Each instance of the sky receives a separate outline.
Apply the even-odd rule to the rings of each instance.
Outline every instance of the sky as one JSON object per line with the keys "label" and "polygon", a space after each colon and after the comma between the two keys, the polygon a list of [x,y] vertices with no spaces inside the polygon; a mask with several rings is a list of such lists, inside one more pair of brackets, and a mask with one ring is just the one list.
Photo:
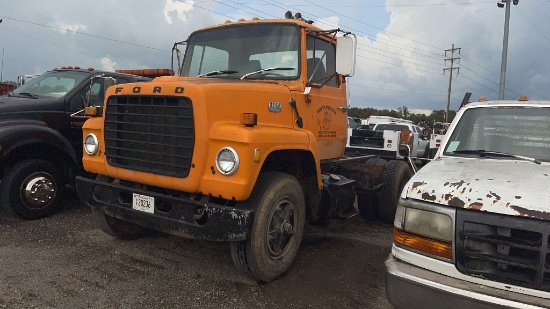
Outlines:
{"label": "sky", "polygon": [[[398,109],[404,106],[414,113],[429,113],[433,110],[446,110],[448,101],[449,74],[452,74],[450,109],[457,110],[466,92],[472,92],[471,102],[485,95],[489,100],[498,99],[504,34],[505,9],[497,7],[498,0],[313,0],[115,0],[26,0],[22,1],[0,0],[0,47],[2,51],[1,81],[15,81],[19,75],[42,73],[55,67],[74,65],[106,70],[148,68],[171,68],[171,48],[175,42],[185,40],[193,30],[229,20],[260,18],[283,18],[286,11],[300,12],[304,18],[313,20],[315,25],[327,29],[340,28],[354,33],[358,38],[356,72],[349,80],[349,103],[350,107],[385,109]],[[550,0],[519,0],[518,6],[511,4],[505,91],[505,99],[516,99],[521,95],[527,95],[531,99],[550,99],[550,61],[548,55],[550,48]],[[450,58],[455,58],[452,73],[449,69],[451,65]]]}

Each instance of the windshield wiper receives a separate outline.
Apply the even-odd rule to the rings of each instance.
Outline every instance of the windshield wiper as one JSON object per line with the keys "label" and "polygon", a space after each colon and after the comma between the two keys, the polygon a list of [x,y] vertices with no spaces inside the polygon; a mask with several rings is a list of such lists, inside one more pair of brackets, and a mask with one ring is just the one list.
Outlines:
{"label": "windshield wiper", "polygon": [[247,77],[255,74],[268,71],[281,70],[294,70],[294,68],[288,67],[277,67],[275,68],[267,68],[263,69],[248,73],[244,75],[239,79],[243,80],[247,78]]}
{"label": "windshield wiper", "polygon": [[37,99],[38,97],[37,95],[27,92],[20,92],[22,93],[18,93],[18,95],[22,95],[26,97],[31,97],[29,98]]}
{"label": "windshield wiper", "polygon": [[467,154],[476,154],[480,156],[481,157],[496,156],[505,157],[509,157],[533,162],[537,164],[541,164],[540,160],[535,158],[518,155],[507,153],[491,151],[483,150],[456,150],[452,153]]}
{"label": "windshield wiper", "polygon": [[238,73],[238,71],[232,70],[215,70],[217,71],[213,71],[198,75],[196,76],[199,77],[206,77],[219,75],[224,74],[231,74]]}

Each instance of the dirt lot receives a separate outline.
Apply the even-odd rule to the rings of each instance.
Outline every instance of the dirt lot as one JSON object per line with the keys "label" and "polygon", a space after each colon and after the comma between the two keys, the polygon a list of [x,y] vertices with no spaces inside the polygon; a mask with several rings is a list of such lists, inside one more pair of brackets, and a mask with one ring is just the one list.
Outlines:
{"label": "dirt lot", "polygon": [[87,206],[81,205],[72,192],[71,199],[63,212],[52,217],[34,221],[24,221],[0,215],[0,308],[286,308],[391,308],[385,297],[383,262],[389,253],[391,244],[391,227],[380,223],[366,223],[358,216],[350,219],[333,221],[327,228],[308,226],[301,249],[291,270],[281,278],[268,284],[259,284],[236,271],[231,260],[228,244],[187,240],[162,234],[132,241],[123,241],[112,238],[95,227]]}

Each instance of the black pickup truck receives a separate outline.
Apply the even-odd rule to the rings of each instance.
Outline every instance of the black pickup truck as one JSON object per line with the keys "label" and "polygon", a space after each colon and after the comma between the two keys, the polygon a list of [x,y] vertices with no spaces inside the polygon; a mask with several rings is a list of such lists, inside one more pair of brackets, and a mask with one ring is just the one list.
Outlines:
{"label": "black pickup truck", "polygon": [[66,186],[72,184],[76,175],[83,173],[82,162],[82,126],[87,118],[83,112],[86,102],[90,105],[102,106],[106,85],[105,78],[96,78],[100,76],[113,78],[116,84],[152,80],[148,77],[112,72],[76,68],[54,69],[43,74],[4,96],[0,96],[0,207],[8,212],[29,220],[47,216],[59,210]]}

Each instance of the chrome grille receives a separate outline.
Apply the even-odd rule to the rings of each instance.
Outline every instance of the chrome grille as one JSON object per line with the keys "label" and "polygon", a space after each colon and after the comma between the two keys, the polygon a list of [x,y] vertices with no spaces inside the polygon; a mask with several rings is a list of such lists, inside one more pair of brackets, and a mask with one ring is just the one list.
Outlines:
{"label": "chrome grille", "polygon": [[193,111],[191,101],[185,97],[141,96],[116,96],[110,97],[106,107],[105,126],[105,133],[106,155],[109,164],[127,169],[183,178],[188,176],[192,158],[194,142],[194,134]]}

